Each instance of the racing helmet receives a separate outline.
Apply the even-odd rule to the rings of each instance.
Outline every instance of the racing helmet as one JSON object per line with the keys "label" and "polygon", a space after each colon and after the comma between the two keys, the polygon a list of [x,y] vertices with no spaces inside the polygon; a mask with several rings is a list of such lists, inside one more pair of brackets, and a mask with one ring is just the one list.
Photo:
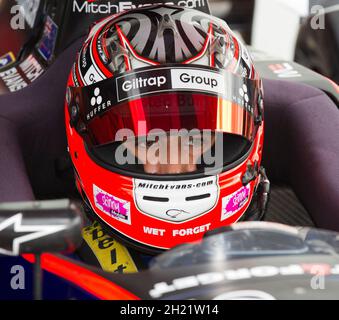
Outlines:
{"label": "racing helmet", "polygon": [[261,164],[264,128],[262,83],[255,69],[248,51],[224,21],[196,10],[170,5],[158,5],[137,9],[105,18],[94,25],[77,56],[69,77],[65,103],[65,116],[69,153],[74,167],[76,184],[89,213],[121,241],[142,251],[152,253],[171,248],[184,242],[199,241],[207,231],[231,224],[239,220],[253,220],[262,218],[266,206],[269,184]]}

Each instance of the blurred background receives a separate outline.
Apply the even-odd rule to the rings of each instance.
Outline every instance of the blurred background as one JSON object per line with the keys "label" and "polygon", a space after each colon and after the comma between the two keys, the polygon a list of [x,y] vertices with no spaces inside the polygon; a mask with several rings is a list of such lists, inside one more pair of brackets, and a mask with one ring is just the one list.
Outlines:
{"label": "blurred background", "polygon": [[[209,0],[212,14],[221,18],[240,34],[244,42],[252,47],[252,53],[278,60],[295,61],[322,74],[338,83],[339,79],[339,0]],[[79,15],[80,19],[70,19],[69,12],[61,7],[66,7],[66,3],[71,8],[74,0],[0,0],[0,39],[6,39],[0,43],[0,67],[11,62],[14,56],[17,61],[23,54],[23,48],[33,47],[42,32],[39,26],[43,21],[42,16],[45,11],[53,19],[62,34],[62,39],[57,39],[61,46],[57,44],[55,49],[60,51],[75,37],[74,32],[80,33],[88,30],[88,24],[103,17],[99,15]],[[18,4],[22,5],[27,27],[23,30],[13,30],[9,24],[14,15],[10,11],[13,6]],[[144,3],[150,3],[154,0],[96,0],[96,3],[110,3],[115,4],[119,2]],[[198,1],[203,0],[189,0],[189,2]],[[168,3],[172,0],[163,0]],[[27,46],[31,41],[32,45]]]}
{"label": "blurred background", "polygon": [[209,0],[212,14],[223,19],[242,36],[244,42],[251,46],[253,50],[263,52],[267,56],[277,59],[295,61],[330,78],[338,83],[339,79],[339,0]]}

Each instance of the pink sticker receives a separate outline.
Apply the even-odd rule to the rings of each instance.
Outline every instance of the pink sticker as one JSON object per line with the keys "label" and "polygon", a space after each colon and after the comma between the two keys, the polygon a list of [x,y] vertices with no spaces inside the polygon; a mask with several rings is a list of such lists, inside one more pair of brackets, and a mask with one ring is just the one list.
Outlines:
{"label": "pink sticker", "polygon": [[222,221],[230,217],[240,211],[248,201],[250,196],[250,185],[249,185],[242,187],[238,190],[230,195],[222,199],[222,210],[221,219]]}
{"label": "pink sticker", "polygon": [[130,202],[121,199],[106,192],[93,184],[93,190],[95,206],[102,211],[108,215],[122,222],[129,224],[131,223],[130,218]]}

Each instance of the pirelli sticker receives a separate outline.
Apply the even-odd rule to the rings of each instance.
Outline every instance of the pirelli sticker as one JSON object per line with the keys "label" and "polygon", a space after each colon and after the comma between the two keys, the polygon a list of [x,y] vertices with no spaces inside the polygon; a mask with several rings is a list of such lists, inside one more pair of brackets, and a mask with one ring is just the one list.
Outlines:
{"label": "pirelli sticker", "polygon": [[128,249],[106,233],[98,222],[94,222],[93,224],[87,227],[82,230],[82,236],[84,240],[90,248],[97,259],[101,267],[105,271],[119,273],[133,273],[138,272],[137,266],[134,262],[132,257],[129,252]]}

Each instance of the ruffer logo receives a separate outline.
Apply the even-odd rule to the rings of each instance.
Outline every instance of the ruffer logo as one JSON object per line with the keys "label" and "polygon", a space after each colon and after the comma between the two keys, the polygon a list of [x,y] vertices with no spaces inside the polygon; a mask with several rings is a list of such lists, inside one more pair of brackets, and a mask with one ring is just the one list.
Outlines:
{"label": "ruffer logo", "polygon": [[91,106],[95,106],[96,104],[99,105],[102,103],[102,99],[103,100],[101,95],[100,94],[100,88],[95,88],[94,93],[94,95],[91,100]]}
{"label": "ruffer logo", "polygon": [[88,121],[92,119],[98,114],[106,110],[106,108],[111,107],[112,103],[111,100],[103,101],[102,93],[101,92],[99,87],[96,87],[94,90],[93,95],[90,100],[90,103],[93,108],[92,108],[90,112],[87,113],[86,118]]}
{"label": "ruffer logo", "polygon": [[245,84],[242,86],[243,87],[239,89],[239,93],[240,95],[246,102],[247,103],[249,102],[248,89],[246,85]]}

